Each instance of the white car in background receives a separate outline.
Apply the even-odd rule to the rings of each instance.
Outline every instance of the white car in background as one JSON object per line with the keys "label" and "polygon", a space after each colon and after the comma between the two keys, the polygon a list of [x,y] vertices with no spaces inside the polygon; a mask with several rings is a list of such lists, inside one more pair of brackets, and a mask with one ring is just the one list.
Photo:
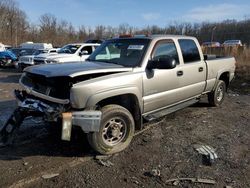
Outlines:
{"label": "white car in background", "polygon": [[243,46],[241,40],[227,40],[221,45],[225,47],[234,46]]}
{"label": "white car in background", "polygon": [[52,54],[57,54],[58,49],[54,48],[50,48],[52,49],[40,49],[35,51],[32,55],[28,55],[19,57],[19,60],[17,64],[17,68],[22,70],[28,66],[30,66],[34,65],[34,57],[36,57],[36,56],[41,54],[45,55]]}
{"label": "white car in background", "polygon": [[94,43],[74,43],[72,44],[68,44],[64,46],[59,50],[57,54],[53,54],[45,56],[41,55],[35,57],[34,59],[34,63],[35,65],[51,63],[57,63],[74,62],[85,61],[89,56],[96,48],[100,46],[100,44]]}

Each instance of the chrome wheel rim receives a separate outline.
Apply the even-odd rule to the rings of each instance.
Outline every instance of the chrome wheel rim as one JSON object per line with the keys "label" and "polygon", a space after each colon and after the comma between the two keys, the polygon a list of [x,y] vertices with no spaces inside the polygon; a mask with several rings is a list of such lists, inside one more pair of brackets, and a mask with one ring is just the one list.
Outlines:
{"label": "chrome wheel rim", "polygon": [[224,89],[222,85],[218,87],[217,92],[217,96],[216,94],[217,98],[216,96],[218,102],[219,102],[223,99],[224,95]]}
{"label": "chrome wheel rim", "polygon": [[108,146],[113,146],[119,143],[125,138],[127,131],[127,127],[124,121],[120,118],[116,117],[109,120],[105,125],[102,131],[102,138],[105,144],[110,145]]}

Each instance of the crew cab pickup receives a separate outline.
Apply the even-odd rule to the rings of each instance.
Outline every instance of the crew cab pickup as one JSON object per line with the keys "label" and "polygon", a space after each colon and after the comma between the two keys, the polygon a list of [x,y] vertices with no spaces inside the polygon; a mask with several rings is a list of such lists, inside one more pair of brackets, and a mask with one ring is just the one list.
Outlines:
{"label": "crew cab pickup", "polygon": [[19,103],[19,108],[5,126],[21,124],[23,117],[33,114],[43,116],[45,121],[61,121],[62,127],[62,140],[70,140],[72,130],[76,130],[77,127],[87,134],[88,140],[93,149],[102,154],[110,154],[124,150],[129,145],[135,132],[143,128],[143,122],[152,120],[186,107],[195,103],[204,95],[208,95],[208,102],[213,106],[221,105],[230,82],[234,78],[235,62],[234,57],[220,57],[203,55],[202,51],[196,38],[185,36],[174,36],[170,35],[139,37],[116,38],[105,41],[85,62],[58,64],[50,64],[26,68],[19,82],[24,90],[15,92]]}
{"label": "crew cab pickup", "polygon": [[57,54],[52,54],[45,56],[38,56],[34,58],[34,64],[36,65],[52,63],[56,63],[75,62],[84,61],[85,59],[89,57],[89,55],[101,44],[93,43],[76,43],[72,44],[68,44],[64,46],[59,50]]}

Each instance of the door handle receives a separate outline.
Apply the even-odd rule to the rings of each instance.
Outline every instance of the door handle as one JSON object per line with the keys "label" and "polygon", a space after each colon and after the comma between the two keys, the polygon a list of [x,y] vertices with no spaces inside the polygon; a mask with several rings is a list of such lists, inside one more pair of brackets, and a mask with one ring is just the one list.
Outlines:
{"label": "door handle", "polygon": [[183,75],[183,71],[177,71],[177,76],[182,76]]}
{"label": "door handle", "polygon": [[198,71],[201,72],[203,71],[203,67],[199,67]]}

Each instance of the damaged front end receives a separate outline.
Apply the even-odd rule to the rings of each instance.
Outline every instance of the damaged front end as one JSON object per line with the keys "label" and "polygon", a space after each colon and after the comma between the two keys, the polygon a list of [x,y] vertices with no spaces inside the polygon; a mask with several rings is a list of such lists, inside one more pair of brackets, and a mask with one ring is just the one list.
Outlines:
{"label": "damaged front end", "polygon": [[[83,110],[79,111],[72,109],[69,101],[70,83],[65,81],[66,80],[44,78],[39,75],[31,75],[24,74],[20,80],[21,85],[25,89],[21,91],[17,90],[16,89],[14,93],[17,100],[18,106],[10,117],[1,129],[0,132],[0,146],[3,146],[11,144],[13,140],[13,136],[16,130],[19,128],[26,117],[42,117],[45,122],[62,122],[62,133],[61,137],[63,141],[64,140],[70,141],[71,137],[71,132],[72,126],[79,126],[85,132],[90,132],[99,131],[100,122],[101,116],[101,112],[94,110]],[[61,82],[63,84],[57,84]]]}
{"label": "damaged front end", "polygon": [[7,145],[11,144],[13,140],[13,136],[15,131],[19,128],[26,117],[43,117],[44,121],[49,122],[54,122],[58,121],[61,117],[61,114],[68,108],[64,105],[60,104],[47,103],[42,100],[30,95],[25,91],[23,91],[15,90],[14,93],[17,100],[18,107],[17,107],[1,129],[0,132],[0,146]]}

